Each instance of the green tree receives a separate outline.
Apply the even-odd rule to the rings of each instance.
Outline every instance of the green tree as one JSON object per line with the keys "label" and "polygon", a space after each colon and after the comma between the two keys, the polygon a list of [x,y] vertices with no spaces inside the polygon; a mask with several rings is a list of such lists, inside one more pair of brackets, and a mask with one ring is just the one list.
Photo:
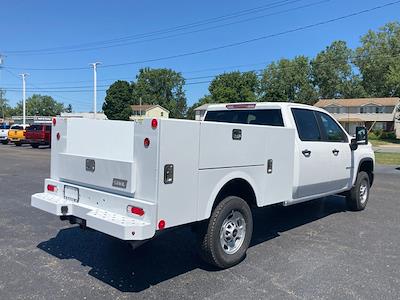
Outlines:
{"label": "green tree", "polygon": [[[58,115],[65,110],[63,103],[58,102],[54,100],[51,96],[37,94],[33,94],[32,96],[26,99],[26,115],[31,116],[53,116]],[[23,112],[22,101],[19,101],[16,106],[13,113],[16,115],[22,115]]]}
{"label": "green tree", "polygon": [[11,109],[11,108],[8,103],[9,103],[7,99],[5,97],[5,93],[1,88],[0,90],[0,117],[4,119],[5,117],[9,117],[9,113]]}
{"label": "green tree", "polygon": [[129,120],[129,118],[132,114],[132,111],[130,105],[132,102],[132,88],[130,82],[118,80],[111,85],[106,92],[106,96],[102,108],[104,112],[108,119],[113,120]]}
{"label": "green tree", "polygon": [[259,81],[256,73],[252,72],[244,72],[234,71],[236,72],[225,73],[217,76],[211,83],[209,87],[210,97],[212,98],[203,98],[202,102],[206,103],[205,101],[216,103],[239,102],[252,102],[257,101],[257,94],[259,87]]}
{"label": "green tree", "polygon": [[394,96],[400,96],[399,84],[398,79],[400,75],[400,22],[391,22],[380,28],[376,32],[371,30],[365,35],[361,37],[361,46],[356,49],[355,53],[354,62],[360,71],[363,79],[362,83],[364,88],[369,95],[377,97]]}
{"label": "green tree", "polygon": [[362,87],[360,79],[353,72],[350,62],[352,54],[352,50],[346,46],[346,42],[342,41],[336,41],[318,54],[311,62],[312,72],[314,83],[318,91],[319,98],[356,98],[365,96],[365,92]]}
{"label": "green tree", "polygon": [[175,118],[183,118],[185,115],[187,106],[186,103],[186,98],[184,88],[185,81],[181,73],[168,69],[154,69],[146,68],[140,70],[136,78],[136,82],[132,83],[133,104],[140,104],[140,98],[143,104],[157,104],[169,110],[170,112],[170,117]]}
{"label": "green tree", "polygon": [[298,56],[292,60],[286,59],[282,59],[276,63],[274,62],[267,66],[263,73],[261,81],[261,101],[272,101],[295,102],[309,104],[314,104],[317,99],[317,93],[313,85],[312,78],[311,65],[309,59],[304,56]]}

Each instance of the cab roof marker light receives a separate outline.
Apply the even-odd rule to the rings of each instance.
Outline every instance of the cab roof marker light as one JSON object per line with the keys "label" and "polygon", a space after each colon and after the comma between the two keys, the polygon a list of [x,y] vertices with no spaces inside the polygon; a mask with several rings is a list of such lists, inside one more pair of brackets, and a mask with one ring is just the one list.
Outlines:
{"label": "cab roof marker light", "polygon": [[250,108],[254,108],[256,107],[256,103],[240,103],[238,104],[227,104],[226,107],[228,109],[239,109]]}

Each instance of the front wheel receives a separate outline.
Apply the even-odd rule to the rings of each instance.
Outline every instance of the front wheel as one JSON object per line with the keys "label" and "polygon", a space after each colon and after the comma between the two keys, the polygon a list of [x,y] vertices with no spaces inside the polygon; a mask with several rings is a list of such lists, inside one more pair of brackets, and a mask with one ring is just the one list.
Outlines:
{"label": "front wheel", "polygon": [[358,173],[356,181],[354,186],[349,192],[346,197],[347,206],[351,210],[355,211],[359,211],[364,210],[367,204],[369,197],[370,185],[370,181],[369,177],[367,173],[363,171]]}
{"label": "front wheel", "polygon": [[15,145],[19,147],[20,146],[23,144],[20,142],[15,142]]}
{"label": "front wheel", "polygon": [[201,236],[201,257],[207,262],[219,268],[228,268],[238,263],[243,260],[250,243],[253,229],[253,223],[252,214],[249,205],[241,198],[234,196],[229,196],[220,202],[214,209],[210,218],[206,229]]}
{"label": "front wheel", "polygon": [[40,146],[37,144],[31,144],[31,147],[33,148],[37,148]]}
{"label": "front wheel", "polygon": [[8,144],[8,140],[3,140],[0,142],[4,145]]}

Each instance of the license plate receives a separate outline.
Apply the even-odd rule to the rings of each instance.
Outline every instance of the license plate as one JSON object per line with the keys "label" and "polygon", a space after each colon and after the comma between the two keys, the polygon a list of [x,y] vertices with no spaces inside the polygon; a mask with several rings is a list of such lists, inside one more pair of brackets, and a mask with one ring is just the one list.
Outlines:
{"label": "license plate", "polygon": [[64,186],[64,198],[71,201],[78,202],[79,202],[79,189],[75,187],[69,186]]}

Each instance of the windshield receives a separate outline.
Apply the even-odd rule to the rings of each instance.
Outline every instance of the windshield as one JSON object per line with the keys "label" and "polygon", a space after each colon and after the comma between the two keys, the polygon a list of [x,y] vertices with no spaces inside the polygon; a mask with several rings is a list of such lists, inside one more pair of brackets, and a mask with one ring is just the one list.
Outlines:
{"label": "windshield", "polygon": [[232,110],[212,111],[208,111],[205,117],[205,121],[222,122],[230,123],[249,124],[259,125],[280,126],[284,126],[281,111],[280,109],[258,109],[254,110]]}
{"label": "windshield", "polygon": [[41,131],[43,127],[43,125],[32,125],[26,129],[28,130],[26,131]]}
{"label": "windshield", "polygon": [[10,129],[15,130],[23,130],[23,127],[20,125],[13,125],[13,127],[12,125]]}
{"label": "windshield", "polygon": [[9,125],[1,124],[0,127],[0,129],[8,129],[11,127]]}

